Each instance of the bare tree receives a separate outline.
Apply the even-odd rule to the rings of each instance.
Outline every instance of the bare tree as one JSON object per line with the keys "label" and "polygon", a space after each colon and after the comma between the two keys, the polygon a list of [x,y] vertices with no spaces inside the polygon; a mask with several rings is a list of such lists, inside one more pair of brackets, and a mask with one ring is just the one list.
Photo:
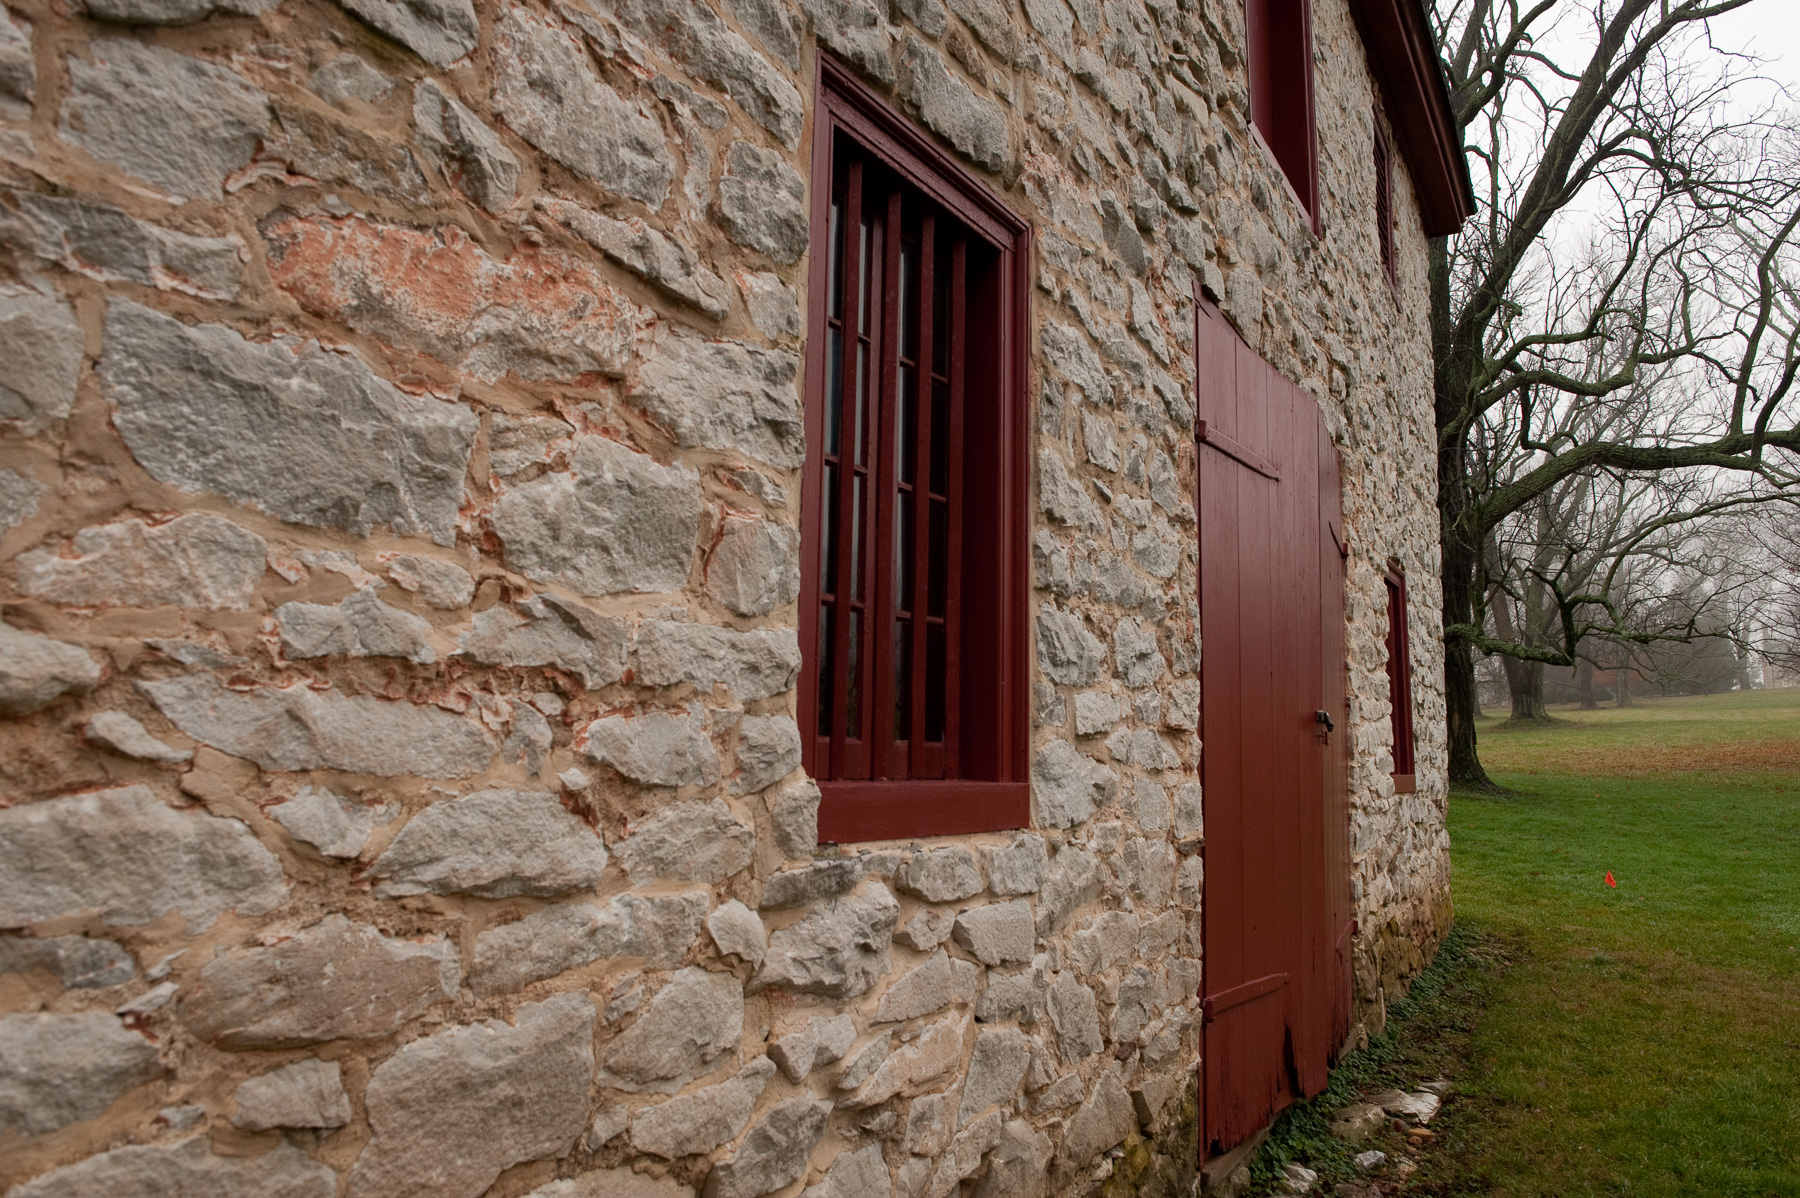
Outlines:
{"label": "bare tree", "polygon": [[[1475,650],[1567,666],[1576,660],[1578,612],[1591,608],[1625,633],[1613,597],[1598,592],[1561,619],[1561,643],[1539,644],[1492,634],[1485,627],[1484,561],[1494,530],[1576,477],[1602,470],[1636,478],[1699,470],[1753,477],[1771,491],[1795,485],[1800,467],[1800,413],[1790,398],[1800,360],[1800,306],[1791,280],[1792,242],[1800,222],[1800,175],[1791,138],[1769,114],[1734,116],[1726,92],[1749,67],[1708,52],[1706,20],[1761,0],[1437,0],[1435,19],[1455,115],[1477,167],[1479,214],[1460,235],[1432,244],[1432,300],[1451,780],[1490,786],[1476,752]],[[1526,469],[1499,475],[1482,470],[1482,450],[1499,436],[1532,455]],[[1634,405],[1634,419],[1608,420],[1615,407]]]}

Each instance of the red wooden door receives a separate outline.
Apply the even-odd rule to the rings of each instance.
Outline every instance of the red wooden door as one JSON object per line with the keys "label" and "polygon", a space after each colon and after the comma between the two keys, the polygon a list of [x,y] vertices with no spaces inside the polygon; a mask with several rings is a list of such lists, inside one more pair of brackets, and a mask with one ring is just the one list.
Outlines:
{"label": "red wooden door", "polygon": [[1344,735],[1319,719],[1342,725],[1344,678],[1341,570],[1332,528],[1338,508],[1336,457],[1314,399],[1253,354],[1223,319],[1202,303],[1197,327],[1202,725],[1205,832],[1204,919],[1203,1154],[1226,1149],[1253,1134],[1296,1097],[1322,1090],[1348,1005],[1348,971],[1337,969],[1336,934],[1348,903],[1346,826],[1342,796]]}

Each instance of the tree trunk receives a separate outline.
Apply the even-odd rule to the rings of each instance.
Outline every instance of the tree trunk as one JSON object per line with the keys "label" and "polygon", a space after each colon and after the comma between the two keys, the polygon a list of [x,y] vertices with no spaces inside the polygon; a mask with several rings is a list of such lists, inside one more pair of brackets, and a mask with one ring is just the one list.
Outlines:
{"label": "tree trunk", "polygon": [[1630,669],[1621,668],[1616,671],[1615,694],[1616,707],[1633,707],[1630,685]]}
{"label": "tree trunk", "polygon": [[1511,719],[1516,720],[1546,720],[1548,716],[1543,697],[1543,663],[1506,657],[1504,664],[1512,701]]}
{"label": "tree trunk", "polygon": [[1581,710],[1598,710],[1599,705],[1595,693],[1595,681],[1596,669],[1590,661],[1583,659],[1578,662],[1576,676]]}

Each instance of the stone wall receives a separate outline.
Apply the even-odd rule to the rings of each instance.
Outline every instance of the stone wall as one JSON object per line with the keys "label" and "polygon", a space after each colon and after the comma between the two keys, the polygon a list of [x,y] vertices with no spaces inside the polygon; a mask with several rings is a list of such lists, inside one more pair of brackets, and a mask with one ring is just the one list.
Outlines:
{"label": "stone wall", "polygon": [[[1191,1185],[1200,937],[1190,294],[1204,280],[1252,345],[1317,396],[1346,453],[1359,1007],[1366,1026],[1430,952],[1449,917],[1423,236],[1401,171],[1398,302],[1376,269],[1368,66],[1343,0],[1315,2],[1324,235],[1311,233],[1246,127],[1241,11],[1228,0],[892,0],[526,0],[8,0],[0,26],[0,772],[0,1184],[15,1198],[103,1193],[252,1192],[301,1197],[906,1195],[1179,1192]],[[837,54],[957,151],[1039,229],[1033,303],[1036,492],[1035,828],[938,842],[815,848],[816,791],[800,772],[794,704],[808,124],[817,46]],[[1413,578],[1420,792],[1391,793],[1381,572],[1394,557]]]}

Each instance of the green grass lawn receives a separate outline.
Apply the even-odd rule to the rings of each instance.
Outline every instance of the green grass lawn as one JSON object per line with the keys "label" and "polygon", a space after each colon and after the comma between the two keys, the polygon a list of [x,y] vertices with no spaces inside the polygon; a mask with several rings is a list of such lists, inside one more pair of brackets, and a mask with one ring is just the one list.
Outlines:
{"label": "green grass lawn", "polygon": [[1512,1195],[1792,1195],[1800,1198],[1800,689],[1643,701],[1630,709],[1552,710],[1561,722],[1533,729],[1488,722],[1481,732],[1482,759],[1509,795],[1453,794],[1450,813],[1457,920],[1471,933],[1507,944],[1509,967],[1495,979],[1458,1078],[1459,1098],[1442,1118],[1442,1148],[1423,1154],[1413,1193]]}
{"label": "green grass lawn", "polygon": [[1450,810],[1457,930],[1378,1042],[1341,1065],[1327,1094],[1284,1115],[1256,1169],[1266,1193],[1283,1158],[1302,1159],[1343,1183],[1357,1177],[1341,1147],[1323,1135],[1325,1113],[1358,1093],[1449,1075],[1455,1088],[1427,1143],[1414,1150],[1394,1131],[1377,1143],[1395,1159],[1361,1189],[1342,1184],[1338,1193],[1541,1197],[1800,1196],[1800,689],[1646,701],[1625,710],[1555,709],[1549,726],[1517,727],[1494,718],[1481,725],[1481,753],[1506,795],[1453,793]]}

